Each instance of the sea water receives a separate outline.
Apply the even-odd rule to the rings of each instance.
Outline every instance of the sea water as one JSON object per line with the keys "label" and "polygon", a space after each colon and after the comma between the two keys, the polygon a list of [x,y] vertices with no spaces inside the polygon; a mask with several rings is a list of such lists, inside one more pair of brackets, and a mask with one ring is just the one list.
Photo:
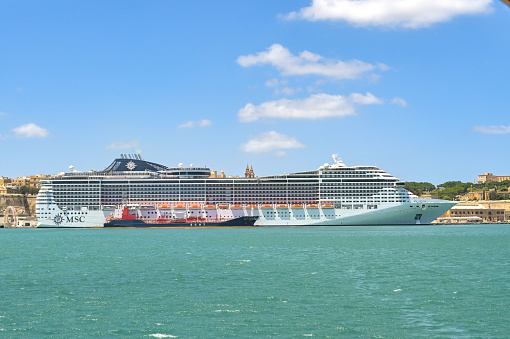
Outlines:
{"label": "sea water", "polygon": [[41,338],[109,337],[130,338],[257,338],[261,337],[374,338],[510,338],[510,225],[477,225],[470,226],[298,227],[252,228],[112,229],[0,229],[0,337]]}

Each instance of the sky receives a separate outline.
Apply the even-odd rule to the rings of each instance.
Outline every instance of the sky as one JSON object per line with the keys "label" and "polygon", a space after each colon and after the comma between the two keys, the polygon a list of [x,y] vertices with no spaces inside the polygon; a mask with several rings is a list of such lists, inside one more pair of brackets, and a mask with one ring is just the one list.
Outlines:
{"label": "sky", "polygon": [[510,7],[497,0],[330,0],[106,1],[32,1],[2,0],[0,6],[0,176],[13,177],[69,171],[70,164],[80,171],[103,170],[119,155],[140,152],[143,159],[172,167],[181,164],[207,167],[231,175],[243,175],[248,163],[258,176],[313,170],[332,161],[331,154],[338,154],[347,166],[374,165],[405,181],[423,181],[438,184],[453,180],[471,182],[480,174],[510,175],[510,111],[510,62]]}

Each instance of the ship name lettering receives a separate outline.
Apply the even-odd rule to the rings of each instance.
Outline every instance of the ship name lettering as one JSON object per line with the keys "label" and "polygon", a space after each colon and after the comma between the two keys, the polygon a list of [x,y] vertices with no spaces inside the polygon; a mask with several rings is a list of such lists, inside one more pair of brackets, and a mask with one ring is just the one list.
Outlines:
{"label": "ship name lettering", "polygon": [[73,216],[68,216],[67,218],[67,222],[85,222],[85,217],[83,216],[79,216],[81,217],[76,216],[72,217]]}

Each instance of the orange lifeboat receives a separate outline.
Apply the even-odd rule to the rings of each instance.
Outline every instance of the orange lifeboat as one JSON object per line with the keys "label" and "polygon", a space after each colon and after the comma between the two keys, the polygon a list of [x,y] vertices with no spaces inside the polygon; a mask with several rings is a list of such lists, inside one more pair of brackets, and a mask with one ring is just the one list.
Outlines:
{"label": "orange lifeboat", "polygon": [[307,207],[311,208],[315,208],[318,206],[315,204],[308,204]]}
{"label": "orange lifeboat", "polygon": [[182,205],[176,205],[175,208],[184,208],[184,206]]}
{"label": "orange lifeboat", "polygon": [[281,205],[277,205],[277,207],[282,208],[283,207],[287,207],[287,205],[283,204],[279,204]]}
{"label": "orange lifeboat", "polygon": [[261,207],[266,208],[270,208],[273,206],[271,205],[264,205]]}
{"label": "orange lifeboat", "polygon": [[324,204],[326,205],[322,205],[322,207],[325,207],[330,208],[334,206],[330,204],[329,204]]}
{"label": "orange lifeboat", "polygon": [[303,206],[301,205],[295,204],[291,206],[294,208],[299,208]]}
{"label": "orange lifeboat", "polygon": [[254,205],[249,205],[246,207],[251,208],[255,208],[258,206]]}
{"label": "orange lifeboat", "polygon": [[206,205],[205,208],[215,208],[215,206],[213,205]]}
{"label": "orange lifeboat", "polygon": [[195,208],[193,209],[200,208],[200,206],[198,205],[193,205],[191,206],[189,207],[191,208]]}

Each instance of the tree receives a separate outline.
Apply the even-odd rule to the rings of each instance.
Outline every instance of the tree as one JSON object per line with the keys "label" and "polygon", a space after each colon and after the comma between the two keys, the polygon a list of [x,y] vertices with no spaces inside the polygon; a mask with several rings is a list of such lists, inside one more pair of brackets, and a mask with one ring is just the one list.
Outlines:
{"label": "tree", "polygon": [[463,183],[460,181],[449,181],[437,186],[444,189],[436,191],[440,199],[449,200],[455,200],[457,196],[467,193],[468,189],[470,189],[473,184],[469,183]]}
{"label": "tree", "polygon": [[423,192],[430,192],[435,190],[435,186],[433,184],[426,182],[406,182],[404,186],[404,188],[416,195],[422,195]]}
{"label": "tree", "polygon": [[496,191],[490,191],[488,194],[489,200],[497,200],[498,198],[498,193],[497,195]]}
{"label": "tree", "polygon": [[39,190],[38,188],[26,186],[21,186],[19,190],[20,192],[20,194],[27,194],[34,195],[38,194]]}

